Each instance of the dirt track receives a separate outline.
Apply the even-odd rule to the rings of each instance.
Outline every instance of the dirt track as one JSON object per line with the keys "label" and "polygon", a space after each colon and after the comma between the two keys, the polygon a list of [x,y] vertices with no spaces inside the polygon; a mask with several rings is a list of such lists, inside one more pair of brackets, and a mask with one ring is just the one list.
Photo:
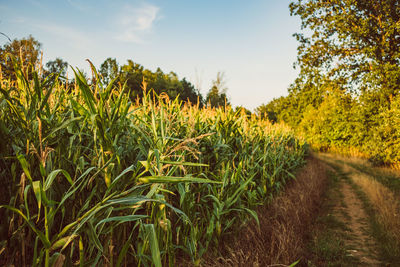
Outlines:
{"label": "dirt track", "polygon": [[[363,208],[361,200],[357,196],[352,188],[347,182],[342,180],[342,193],[344,197],[343,200],[344,206],[341,205],[336,208],[337,218],[343,221],[350,230],[351,239],[347,240],[343,240],[347,247],[351,247],[348,251],[349,255],[358,258],[363,266],[383,266],[377,259],[377,246],[374,240],[369,233],[369,228],[368,217]],[[340,209],[345,209],[344,212],[338,210]],[[349,216],[343,216],[343,213],[347,214]]]}
{"label": "dirt track", "polygon": [[[341,177],[340,182],[341,193],[343,196],[341,203],[337,203],[334,209],[334,215],[337,219],[345,224],[348,230],[346,233],[350,238],[343,240],[345,245],[347,248],[348,255],[359,260],[360,264],[359,266],[385,266],[378,259],[378,248],[376,242],[372,236],[369,222],[370,218],[365,211],[362,202],[350,184],[349,180],[354,175],[359,175],[358,171],[344,163],[341,167],[341,170],[335,168],[335,172]],[[325,158],[323,159],[331,163],[337,164],[329,158]],[[343,177],[347,177],[347,179],[343,179]]]}

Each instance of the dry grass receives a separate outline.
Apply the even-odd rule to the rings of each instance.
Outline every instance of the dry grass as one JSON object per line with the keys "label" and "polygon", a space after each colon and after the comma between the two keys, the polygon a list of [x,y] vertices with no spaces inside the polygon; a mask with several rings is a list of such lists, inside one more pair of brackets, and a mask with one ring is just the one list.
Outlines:
{"label": "dry grass", "polygon": [[394,193],[377,181],[363,174],[357,173],[351,175],[351,179],[360,187],[367,196],[369,200],[372,204],[377,213],[377,217],[380,223],[388,233],[390,233],[397,242],[398,245],[400,245],[400,206]]}
{"label": "dry grass", "polygon": [[[323,157],[329,160],[338,160],[342,162],[341,167],[343,171],[347,173],[351,179],[365,194],[372,206],[375,212],[377,220],[387,234],[394,242],[394,246],[390,249],[394,249],[396,254],[400,254],[400,204],[399,197],[394,192],[394,191],[384,185],[373,177],[350,166],[349,164],[357,164],[365,166],[367,168],[372,168],[372,165],[363,159],[349,158],[344,159],[336,155],[325,155]],[[378,178],[385,174],[389,174],[398,176],[398,170],[394,170],[387,167],[381,167],[379,168],[373,168]]]}
{"label": "dry grass", "polygon": [[323,158],[327,160],[335,161],[338,163],[340,162],[344,168],[352,168],[347,171],[355,171],[364,174],[370,178],[376,180],[384,186],[390,190],[396,195],[398,200],[400,201],[400,197],[398,193],[400,192],[400,170],[393,165],[389,166],[375,166],[369,161],[367,159],[355,157],[344,157],[337,154],[332,154],[320,153],[319,155]]}
{"label": "dry grass", "polygon": [[369,156],[368,154],[355,147],[351,147],[335,146],[331,145],[328,150],[328,152],[345,156],[352,157],[367,159]]}
{"label": "dry grass", "polygon": [[371,162],[364,158],[352,157],[348,157],[350,158],[342,158],[342,160],[346,160],[349,163],[361,165],[365,166],[369,168],[373,168],[379,171],[380,173],[381,174],[386,175],[395,176],[400,178],[400,163],[396,164],[387,165],[379,166],[374,166]]}
{"label": "dry grass", "polygon": [[258,211],[260,223],[259,229],[253,221],[235,237],[225,240],[220,247],[220,251],[223,256],[216,258],[209,255],[206,259],[204,266],[281,266],[288,265],[302,258],[305,253],[305,247],[307,242],[306,237],[317,210],[320,204],[322,195],[325,191],[327,179],[325,166],[321,162],[314,158],[310,157],[306,166],[297,174],[297,179],[287,186],[286,190],[272,200],[271,204],[261,207]]}
{"label": "dry grass", "polygon": [[334,154],[332,154],[320,153],[323,155],[330,158],[345,161],[348,163],[352,164],[356,164],[365,166],[369,168],[374,168],[378,170],[384,174],[396,176],[400,177],[400,171],[398,165],[395,164],[389,165],[376,166],[369,161],[366,157],[363,157],[359,155],[343,155],[338,153]]}

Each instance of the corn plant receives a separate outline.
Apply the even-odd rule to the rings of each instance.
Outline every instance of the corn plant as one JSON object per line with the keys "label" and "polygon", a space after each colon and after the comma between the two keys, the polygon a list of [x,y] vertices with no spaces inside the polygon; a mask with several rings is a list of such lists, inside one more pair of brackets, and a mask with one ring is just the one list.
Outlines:
{"label": "corn plant", "polygon": [[203,254],[216,248],[222,237],[234,233],[250,219],[258,220],[255,208],[265,203],[293,177],[296,169],[303,164],[307,149],[304,142],[295,138],[290,130],[282,125],[272,125],[267,121],[225,107],[216,109],[202,108],[170,98],[165,94],[157,95],[143,83],[143,98],[131,100],[128,86],[111,81],[106,84],[91,63],[93,78],[88,80],[79,70],[75,70],[75,80],[73,84],[55,73],[43,78],[38,70],[19,66],[14,60],[17,80],[0,80],[0,130],[6,141],[1,147],[1,179],[4,184],[0,206],[0,214],[3,218],[0,230],[0,263],[17,265],[48,266],[95,266],[99,265],[120,266],[175,266],[177,259],[185,257],[200,265]]}

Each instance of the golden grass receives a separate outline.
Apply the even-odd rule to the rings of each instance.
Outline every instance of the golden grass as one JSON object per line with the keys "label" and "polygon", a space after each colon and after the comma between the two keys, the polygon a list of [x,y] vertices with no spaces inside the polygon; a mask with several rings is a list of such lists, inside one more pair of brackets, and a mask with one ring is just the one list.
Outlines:
{"label": "golden grass", "polygon": [[398,201],[394,193],[377,181],[372,178],[360,173],[355,173],[351,175],[351,177],[355,184],[359,186],[367,196],[376,211],[379,222],[389,234],[393,236],[399,246],[400,244],[400,206]]}
{"label": "golden grass", "polygon": [[319,151],[330,152],[328,153],[349,157],[354,157],[362,159],[366,159],[370,156],[366,153],[355,147],[341,146],[329,145],[329,146],[321,144],[311,144],[312,149],[315,151]]}
{"label": "golden grass", "polygon": [[[396,166],[398,165],[375,166],[369,161],[365,158],[361,157],[350,157],[337,154],[319,153],[323,158],[333,160],[337,160],[351,164],[359,165],[360,166],[364,166],[368,169],[371,169],[377,175],[389,176],[394,177],[400,179],[400,165]],[[357,171],[353,167],[351,170]],[[373,179],[372,176],[371,179]]]}
{"label": "golden grass", "polygon": [[400,163],[396,164],[393,164],[385,166],[375,166],[369,161],[365,158],[355,157],[349,157],[347,158],[341,158],[342,160],[346,160],[347,162],[366,166],[370,168],[374,168],[378,170],[383,174],[386,175],[396,176],[400,178]]}

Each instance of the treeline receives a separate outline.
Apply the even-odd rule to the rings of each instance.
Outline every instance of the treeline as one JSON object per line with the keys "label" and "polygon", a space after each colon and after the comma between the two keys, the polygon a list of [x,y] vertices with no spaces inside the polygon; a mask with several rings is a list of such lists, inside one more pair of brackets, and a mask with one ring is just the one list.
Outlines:
{"label": "treeline", "polygon": [[291,15],[300,16],[302,23],[302,32],[294,35],[299,42],[297,66],[301,72],[290,88],[288,96],[275,99],[269,103],[258,108],[258,112],[274,121],[284,121],[293,127],[300,133],[318,150],[331,150],[342,153],[357,153],[368,157],[375,163],[399,164],[400,158],[400,42],[399,26],[400,16],[400,5],[398,1],[389,0],[375,1],[364,0],[358,1],[319,0],[315,1],[295,1],[290,4]]}
{"label": "treeline", "polygon": [[131,98],[143,97],[143,92],[142,85],[143,81],[147,82],[149,88],[151,88],[158,94],[165,92],[173,99],[178,98],[183,101],[189,101],[192,103],[198,103],[202,106],[205,102],[199,91],[188,81],[184,78],[180,80],[175,72],[165,73],[159,68],[154,72],[148,69],[146,69],[141,65],[130,60],[126,64],[119,66],[116,59],[108,58],[102,63],[99,71],[106,83],[108,83],[112,80],[116,79],[116,82],[122,84],[127,84],[126,88],[130,91]]}
{"label": "treeline", "polygon": [[[132,101],[143,97],[143,93],[142,85],[144,80],[147,84],[147,87],[158,94],[165,93],[172,99],[178,98],[180,100],[201,106],[208,104],[212,107],[217,107],[231,104],[227,98],[224,76],[222,72],[217,73],[216,79],[212,81],[212,86],[204,98],[197,88],[185,78],[179,79],[178,75],[173,72],[165,73],[159,68],[154,72],[137,63],[132,60],[128,60],[126,64],[120,65],[114,58],[107,58],[101,65],[99,69],[100,78],[104,84],[109,84],[113,79],[115,84],[119,84],[121,88],[126,84],[124,93],[129,93]],[[41,62],[41,43],[30,35],[28,38],[16,39],[0,47],[1,68],[0,73],[4,79],[16,80],[13,64],[10,59],[9,55],[13,55],[21,65],[30,68],[37,66],[42,66],[42,74],[44,77],[52,73],[58,73],[64,77],[67,75],[68,63],[61,58],[57,58],[46,63]],[[71,89],[74,85],[73,79],[69,81]]]}

